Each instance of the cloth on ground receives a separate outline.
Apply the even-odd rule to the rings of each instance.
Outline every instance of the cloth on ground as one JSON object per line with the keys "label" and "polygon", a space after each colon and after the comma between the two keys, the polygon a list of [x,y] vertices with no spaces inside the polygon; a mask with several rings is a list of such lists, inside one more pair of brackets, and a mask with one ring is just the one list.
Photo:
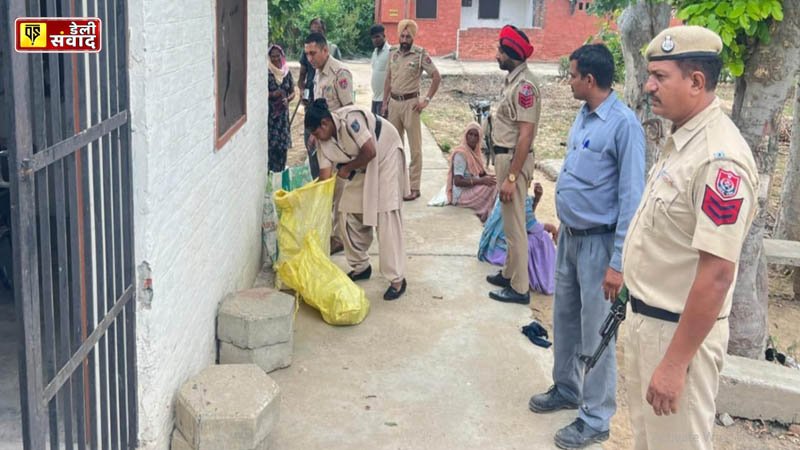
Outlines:
{"label": "cloth on ground", "polygon": [[522,327],[521,332],[533,343],[538,346],[545,348],[549,348],[552,344],[548,339],[549,338],[547,330],[538,321],[534,320],[528,325]]}
{"label": "cloth on ground", "polygon": [[[555,270],[556,248],[549,234],[544,230],[544,226],[536,220],[533,210],[533,199],[528,197],[525,204],[526,212],[526,226],[528,233],[529,256],[528,267],[531,289],[542,294],[550,295],[554,292],[555,284]],[[503,266],[507,253],[507,244],[504,236],[500,202],[497,198],[493,209],[486,222],[479,242],[478,259],[496,265]]]}

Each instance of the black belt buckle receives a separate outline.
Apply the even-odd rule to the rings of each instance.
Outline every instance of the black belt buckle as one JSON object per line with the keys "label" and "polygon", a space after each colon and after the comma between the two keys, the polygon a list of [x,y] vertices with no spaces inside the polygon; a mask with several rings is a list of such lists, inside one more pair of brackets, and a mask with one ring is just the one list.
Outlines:
{"label": "black belt buckle", "polygon": [[493,152],[496,154],[506,154],[510,152],[510,148],[506,147],[496,146],[493,147]]}

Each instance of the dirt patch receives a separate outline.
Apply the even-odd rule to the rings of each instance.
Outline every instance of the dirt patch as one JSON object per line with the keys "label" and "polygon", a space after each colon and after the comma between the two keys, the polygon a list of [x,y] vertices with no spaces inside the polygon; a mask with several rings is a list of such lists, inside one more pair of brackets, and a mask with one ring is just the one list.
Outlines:
{"label": "dirt patch", "polygon": [[[466,124],[474,119],[468,103],[474,100],[493,100],[499,97],[504,81],[503,77],[492,75],[460,76],[444,76],[439,90],[430,106],[423,112],[422,120],[430,129],[440,147],[446,152],[459,142],[461,134]],[[573,99],[569,86],[565,82],[552,78],[539,79],[543,103],[541,121],[534,144],[536,159],[562,158],[566,148],[566,140],[569,129],[581,103]],[[424,79],[422,91],[426,92],[430,80]]]}

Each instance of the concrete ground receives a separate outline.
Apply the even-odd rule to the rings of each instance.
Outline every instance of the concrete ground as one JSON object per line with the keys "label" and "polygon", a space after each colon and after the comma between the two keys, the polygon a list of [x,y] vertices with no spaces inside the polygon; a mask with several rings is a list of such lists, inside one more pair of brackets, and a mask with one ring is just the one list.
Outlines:
{"label": "concrete ground", "polygon": [[[274,449],[452,449],[543,449],[554,448],[553,433],[573,420],[575,411],[536,416],[527,409],[528,397],[549,387],[553,352],[534,346],[519,330],[533,319],[529,306],[497,303],[486,296],[491,287],[484,278],[498,268],[478,261],[475,256],[482,225],[470,210],[454,207],[427,207],[426,202],[445,184],[447,163],[426,128],[423,135],[424,160],[422,198],[404,204],[405,241],[408,257],[406,294],[394,303],[381,300],[388,283],[375,269],[371,280],[360,283],[371,302],[371,312],[359,326],[335,327],[323,323],[318,312],[303,304],[296,315],[294,362],[289,368],[270,373],[282,390],[281,419],[273,435]],[[377,269],[377,247],[372,248],[372,264]],[[532,302],[551,302],[550,297],[533,297]],[[333,260],[344,269],[344,258],[338,254]]]}
{"label": "concrete ground", "polygon": [[22,449],[21,438],[22,434],[21,425],[20,399],[18,369],[18,356],[17,333],[13,300],[9,291],[0,286],[0,450]]}

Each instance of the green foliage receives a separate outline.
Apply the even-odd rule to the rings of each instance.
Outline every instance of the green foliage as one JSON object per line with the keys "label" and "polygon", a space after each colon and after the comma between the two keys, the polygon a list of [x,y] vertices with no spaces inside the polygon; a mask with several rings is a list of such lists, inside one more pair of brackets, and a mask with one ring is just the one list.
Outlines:
{"label": "green foliage", "polygon": [[269,0],[269,22],[270,42],[280,43],[292,58],[297,58],[301,54],[304,40],[308,33],[308,24],[312,18],[321,17],[326,24],[328,40],[337,44],[342,53],[347,56],[368,54],[373,50],[368,31],[374,21],[374,0]]}
{"label": "green foliage", "polygon": [[740,76],[744,71],[745,62],[747,58],[747,49],[760,42],[768,43],[770,39],[770,27],[772,23],[783,19],[783,12],[781,0],[682,0],[673,2],[678,8],[677,17],[689,24],[704,26],[716,32],[721,36],[724,46],[722,57],[727,67],[733,76]]}
{"label": "green foliage", "polygon": [[[722,56],[727,68],[732,76],[739,76],[743,73],[749,49],[761,42],[768,43],[770,39],[770,27],[774,22],[783,20],[782,0],[669,0],[670,4],[678,10],[677,17],[688,24],[704,26],[718,33],[722,38],[724,45]],[[615,11],[619,11],[636,2],[633,0],[595,0],[590,7],[590,12],[600,15]],[[660,0],[649,0],[656,3]]]}
{"label": "green foliage", "polygon": [[[624,82],[625,74],[625,65],[621,40],[619,33],[615,30],[611,28],[610,20],[602,23],[601,28],[597,34],[587,38],[586,43],[591,43],[599,41],[603,42],[609,50],[613,56],[615,65],[614,82]],[[567,62],[567,71],[569,67],[569,62]]]}
{"label": "green foliage", "polygon": [[559,60],[558,75],[560,79],[568,79],[569,77],[570,62],[568,56],[562,56]]}

